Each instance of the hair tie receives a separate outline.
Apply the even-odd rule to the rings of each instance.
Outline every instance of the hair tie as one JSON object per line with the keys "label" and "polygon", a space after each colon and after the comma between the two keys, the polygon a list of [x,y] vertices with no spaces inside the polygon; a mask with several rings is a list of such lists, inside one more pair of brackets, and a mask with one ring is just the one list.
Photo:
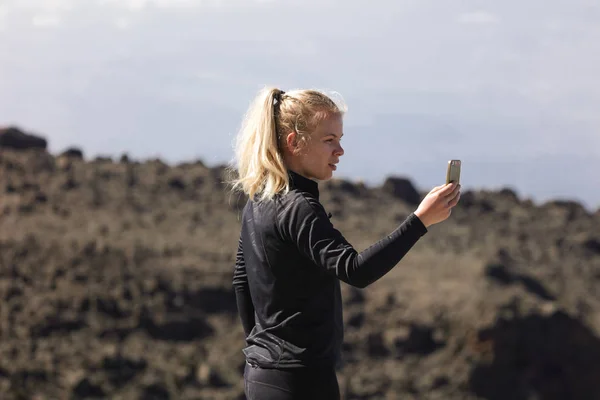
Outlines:
{"label": "hair tie", "polygon": [[285,93],[284,91],[280,90],[277,92],[275,92],[274,97],[275,100],[277,100],[277,102],[281,102],[282,100],[282,98]]}

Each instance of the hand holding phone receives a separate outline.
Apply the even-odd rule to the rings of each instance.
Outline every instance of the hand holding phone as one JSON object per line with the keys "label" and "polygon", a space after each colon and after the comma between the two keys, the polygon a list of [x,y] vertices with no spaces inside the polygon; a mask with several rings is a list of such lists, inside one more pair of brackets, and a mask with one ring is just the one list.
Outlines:
{"label": "hand holding phone", "polygon": [[458,202],[460,198],[460,182],[461,160],[449,160],[446,175],[446,184],[432,189],[424,198],[414,213],[426,227],[446,220],[451,215],[451,210]]}

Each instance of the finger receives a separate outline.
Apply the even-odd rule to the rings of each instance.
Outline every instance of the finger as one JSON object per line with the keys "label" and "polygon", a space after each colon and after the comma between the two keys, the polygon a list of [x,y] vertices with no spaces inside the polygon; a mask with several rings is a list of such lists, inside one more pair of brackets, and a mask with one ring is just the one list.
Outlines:
{"label": "finger", "polygon": [[449,208],[453,207],[456,203],[454,202],[458,201],[457,198],[459,198],[460,194],[460,190],[452,191],[449,195],[445,196],[440,196],[440,200],[445,207],[445,208]]}
{"label": "finger", "polygon": [[449,199],[454,198],[460,191],[461,187],[459,183],[458,185],[456,185],[452,191],[448,194],[445,196]]}
{"label": "finger", "polygon": [[460,192],[458,192],[458,194],[448,202],[448,206],[452,208],[453,207],[457,205],[460,199]]}
{"label": "finger", "polygon": [[442,188],[438,191],[440,195],[445,196],[446,196],[452,192],[458,185],[457,183],[453,182],[440,187]]}
{"label": "finger", "polygon": [[430,194],[436,193],[437,192],[445,186],[446,185],[439,185],[441,186],[437,186],[433,188],[430,192]]}

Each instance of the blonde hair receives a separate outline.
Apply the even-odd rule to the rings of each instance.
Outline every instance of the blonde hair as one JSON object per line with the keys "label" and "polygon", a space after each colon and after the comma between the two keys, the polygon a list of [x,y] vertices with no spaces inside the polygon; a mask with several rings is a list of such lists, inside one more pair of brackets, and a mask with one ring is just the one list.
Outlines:
{"label": "blonde hair", "polygon": [[270,199],[280,193],[286,193],[289,189],[288,173],[281,150],[288,132],[296,132],[300,144],[305,144],[320,121],[331,114],[343,115],[347,110],[340,96],[336,103],[330,96],[316,90],[297,90],[286,92],[276,88],[267,87],[260,91],[248,109],[235,143],[235,162],[238,176],[231,181],[234,190],[239,189],[252,199],[256,197],[261,200]]}

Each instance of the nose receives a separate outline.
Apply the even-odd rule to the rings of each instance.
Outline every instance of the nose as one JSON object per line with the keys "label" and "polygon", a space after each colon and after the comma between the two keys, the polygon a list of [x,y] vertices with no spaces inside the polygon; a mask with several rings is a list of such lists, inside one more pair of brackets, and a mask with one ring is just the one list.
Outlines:
{"label": "nose", "polygon": [[334,153],[338,157],[343,155],[344,154],[344,150],[340,143],[338,145]]}

